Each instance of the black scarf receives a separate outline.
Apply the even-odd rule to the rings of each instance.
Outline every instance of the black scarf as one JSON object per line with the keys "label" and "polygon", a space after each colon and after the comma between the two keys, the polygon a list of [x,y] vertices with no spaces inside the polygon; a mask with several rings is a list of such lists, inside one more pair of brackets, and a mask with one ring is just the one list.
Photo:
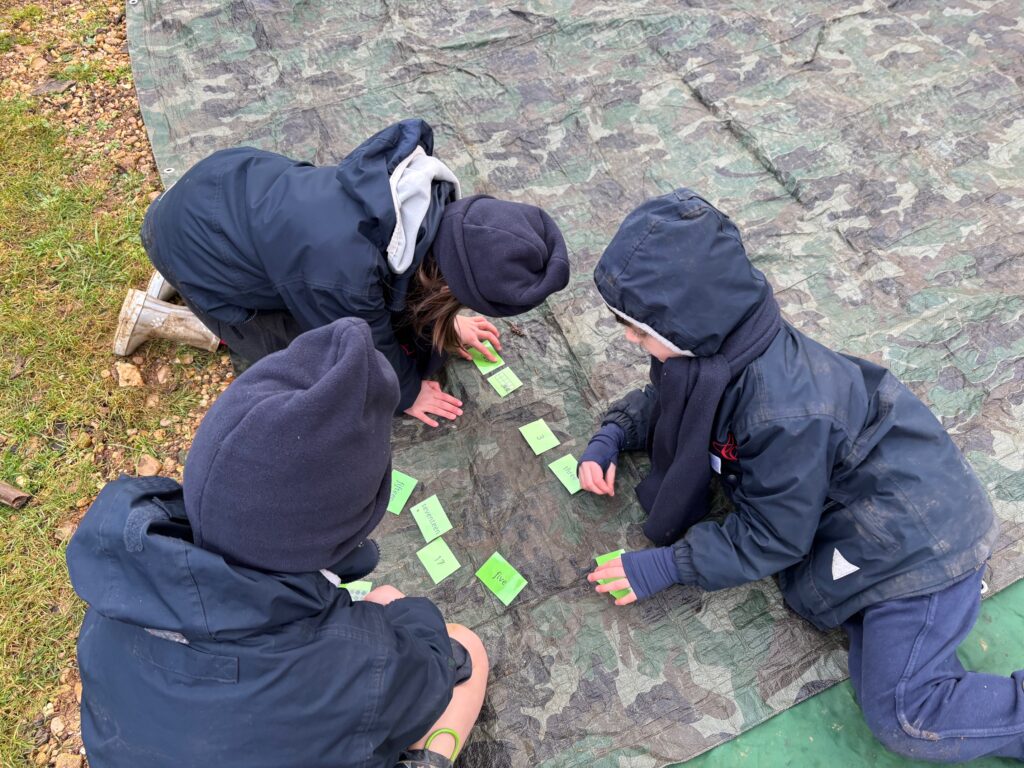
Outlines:
{"label": "black scarf", "polygon": [[648,449],[652,464],[651,473],[635,488],[638,499],[649,516],[643,529],[650,541],[663,546],[674,542],[708,513],[708,496],[711,471],[708,453],[714,416],[726,387],[750,363],[765,351],[782,327],[780,311],[770,291],[757,309],[726,338],[717,354],[709,357],[678,357],[662,362],[652,358],[650,376],[659,396],[651,416],[648,434]]}

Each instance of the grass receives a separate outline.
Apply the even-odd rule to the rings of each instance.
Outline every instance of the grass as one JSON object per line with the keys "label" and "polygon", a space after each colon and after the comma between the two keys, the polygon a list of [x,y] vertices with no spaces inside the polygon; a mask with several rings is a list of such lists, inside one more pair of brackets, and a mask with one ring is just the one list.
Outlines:
{"label": "grass", "polygon": [[[73,517],[78,500],[89,500],[117,468],[95,466],[93,449],[104,444],[127,446],[130,458],[143,450],[130,428],[153,429],[162,416],[184,415],[197,398],[186,388],[163,396],[160,409],[145,409],[143,389],[119,389],[113,379],[100,376],[113,363],[109,348],[115,318],[127,286],[141,284],[149,270],[137,234],[145,208],[141,175],[119,173],[112,164],[89,181],[76,177],[82,161],[65,147],[63,131],[34,113],[31,102],[0,100],[0,164],[4,169],[4,183],[0,185],[0,407],[0,481],[23,484],[35,499],[19,512],[0,505],[0,758],[0,766],[21,765],[29,748],[27,727],[57,686],[60,671],[71,666],[82,608],[70,588],[64,560],[64,545],[55,534]],[[170,348],[151,344],[142,353],[154,358]]]}

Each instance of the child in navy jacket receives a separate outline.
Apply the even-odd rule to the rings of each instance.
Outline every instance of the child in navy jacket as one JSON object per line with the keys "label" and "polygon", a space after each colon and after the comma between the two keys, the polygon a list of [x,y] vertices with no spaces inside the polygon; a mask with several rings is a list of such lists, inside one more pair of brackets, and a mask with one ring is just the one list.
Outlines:
{"label": "child in navy jacket", "polygon": [[77,642],[82,683],[82,734],[91,765],[101,768],[240,766],[251,768],[377,768],[449,766],[481,708],[487,676],[486,655],[478,638],[466,628],[446,624],[436,606],[423,597],[406,597],[391,586],[380,586],[357,603],[338,584],[364,578],[380,559],[376,545],[367,538],[383,517],[391,488],[390,425],[399,392],[394,370],[375,348],[366,322],[349,317],[299,336],[287,350],[266,357],[239,377],[213,405],[197,432],[186,463],[184,487],[169,478],[122,478],[106,486],[84,518],[66,553],[75,592],[90,605]]}
{"label": "child in navy jacket", "polygon": [[410,118],[390,126],[363,142],[336,166],[317,166],[251,147],[224,149],[198,162],[148,208],[141,240],[155,268],[168,280],[203,323],[227,345],[239,368],[281,349],[301,333],[344,317],[360,317],[369,323],[376,348],[385,355],[397,374],[401,395],[395,413],[407,413],[436,428],[435,416],[453,419],[462,414],[461,401],[443,391],[433,378],[450,352],[468,358],[467,346],[493,359],[484,342],[501,349],[497,328],[483,317],[460,313],[466,307],[493,318],[520,314],[535,307],[568,283],[569,265],[564,239],[552,218],[540,208],[481,195],[462,198],[457,178],[433,153],[433,131],[425,121]]}
{"label": "child in navy jacket", "polygon": [[[692,191],[682,189],[648,201],[627,217],[595,269],[596,286],[632,341],[651,355],[651,384],[614,403],[580,461],[582,487],[597,494],[612,494],[618,451],[647,449],[652,471],[635,489],[648,518],[643,529],[658,548],[629,553],[594,570],[589,580],[614,578],[597,591],[632,589],[617,605],[645,599],[677,582],[715,591],[775,574],[788,605],[820,628],[842,626],[850,638],[850,677],[870,728],[888,748],[911,757],[955,762],[992,754],[1024,758],[1024,671],[1007,678],[964,671],[954,652],[977,618],[983,569],[998,531],[991,505],[977,477],[929,409],[883,367],[821,347],[783,321],[765,276],[751,265],[730,219]],[[735,509],[721,523],[706,521],[710,476],[716,476]]]}

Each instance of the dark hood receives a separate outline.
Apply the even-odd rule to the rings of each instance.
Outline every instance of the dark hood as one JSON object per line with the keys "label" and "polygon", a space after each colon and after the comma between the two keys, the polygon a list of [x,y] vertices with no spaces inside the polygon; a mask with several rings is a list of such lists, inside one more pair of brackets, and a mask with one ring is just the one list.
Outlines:
{"label": "dark hood", "polygon": [[607,304],[645,330],[650,330],[679,349],[691,351],[698,356],[716,355],[726,337],[754,312],[771,290],[764,275],[751,265],[732,220],[690,189],[679,189],[671,193],[648,200],[626,217],[595,268],[594,281]]}

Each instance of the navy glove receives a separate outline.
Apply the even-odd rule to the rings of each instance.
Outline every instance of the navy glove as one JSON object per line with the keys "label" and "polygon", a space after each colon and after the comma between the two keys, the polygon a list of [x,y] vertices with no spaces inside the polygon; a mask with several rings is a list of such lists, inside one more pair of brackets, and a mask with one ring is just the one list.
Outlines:
{"label": "navy glove", "polygon": [[621,561],[631,588],[638,600],[643,600],[677,583],[683,583],[673,555],[673,547],[667,546],[626,553],[621,556]]}
{"label": "navy glove", "polygon": [[607,472],[609,466],[617,463],[618,454],[625,439],[625,431],[615,423],[610,423],[603,426],[592,438],[579,460],[579,464],[589,461],[596,462],[601,468],[603,472]]}

